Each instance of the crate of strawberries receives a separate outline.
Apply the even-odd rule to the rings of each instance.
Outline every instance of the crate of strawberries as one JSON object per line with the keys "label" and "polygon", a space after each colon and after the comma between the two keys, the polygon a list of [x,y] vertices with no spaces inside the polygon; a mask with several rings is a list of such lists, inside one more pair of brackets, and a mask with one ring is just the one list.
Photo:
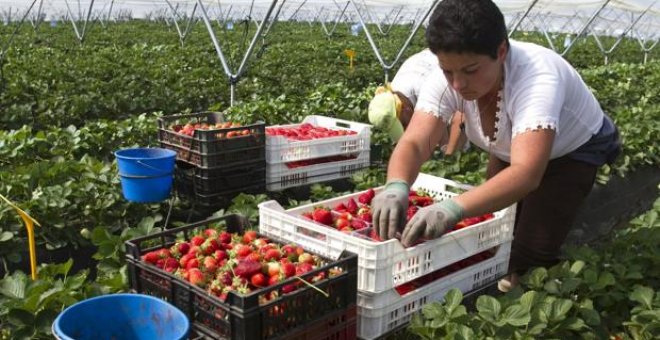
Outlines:
{"label": "crate of strawberries", "polygon": [[[382,241],[371,227],[371,200],[383,188],[374,188],[369,190],[332,199],[285,210],[275,200],[259,204],[260,220],[260,232],[268,236],[295,243],[320,254],[334,258],[345,250],[358,254],[358,289],[362,291],[381,292],[410,281],[452,263],[511,240],[513,236],[513,227],[515,216],[515,204],[494,213],[466,218],[458,223],[442,237],[431,240],[422,240],[409,248],[404,248],[398,239]],[[421,208],[437,201],[449,198],[469,188],[459,183],[445,179],[424,174],[420,174],[412,187],[407,214],[408,220]]]}
{"label": "crate of strawberries", "polygon": [[222,166],[243,162],[247,159],[252,160],[265,159],[265,123],[259,122],[248,125],[243,125],[237,122],[225,121],[224,114],[217,112],[203,112],[199,113],[174,115],[159,117],[158,121],[159,129],[159,141],[162,147],[176,151],[178,159],[194,165],[206,168]]}
{"label": "crate of strawberries", "polygon": [[335,261],[312,253],[295,244],[275,242],[253,230],[242,232],[248,225],[246,218],[239,215],[228,215],[126,241],[130,285],[134,291],[160,297],[174,304],[188,316],[196,333],[213,338],[242,339],[285,338],[302,334],[312,340],[321,334],[307,334],[306,328],[311,324],[317,329],[332,330],[335,336],[348,339],[355,338],[356,321],[355,312],[357,269],[356,254],[344,253]]}
{"label": "crate of strawberries", "polygon": [[299,124],[294,124],[270,126],[266,127],[266,162],[273,164],[341,155],[352,153],[354,154],[370,150],[371,125],[334,118],[315,115],[311,115],[304,118],[303,122]]}

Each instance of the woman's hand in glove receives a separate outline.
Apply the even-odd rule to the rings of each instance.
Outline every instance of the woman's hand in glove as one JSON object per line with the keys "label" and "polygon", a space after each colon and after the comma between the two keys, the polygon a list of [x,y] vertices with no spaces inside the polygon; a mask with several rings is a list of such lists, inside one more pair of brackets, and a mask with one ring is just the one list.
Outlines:
{"label": "woman's hand in glove", "polygon": [[406,213],[408,205],[409,187],[405,181],[401,180],[389,181],[384,190],[374,197],[372,204],[372,209],[373,213],[372,218],[374,231],[384,240],[390,239],[395,237],[398,230],[404,226],[405,222]]}
{"label": "woman's hand in glove", "polygon": [[427,239],[431,239],[439,237],[463,218],[463,208],[451,199],[447,199],[438,203],[419,209],[410,221],[406,225],[402,234],[401,242],[406,247],[410,246],[421,237]]}

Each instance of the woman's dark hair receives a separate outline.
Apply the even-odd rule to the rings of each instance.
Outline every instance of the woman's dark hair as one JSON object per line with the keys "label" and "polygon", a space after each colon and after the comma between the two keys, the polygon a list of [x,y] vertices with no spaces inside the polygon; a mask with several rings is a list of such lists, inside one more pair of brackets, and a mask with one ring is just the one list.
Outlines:
{"label": "woman's dark hair", "polygon": [[507,31],[503,15],[495,3],[489,0],[442,0],[431,15],[426,32],[426,38],[428,46],[435,55],[439,52],[460,53],[472,53],[486,55],[497,59],[497,51],[503,40],[508,43]]}

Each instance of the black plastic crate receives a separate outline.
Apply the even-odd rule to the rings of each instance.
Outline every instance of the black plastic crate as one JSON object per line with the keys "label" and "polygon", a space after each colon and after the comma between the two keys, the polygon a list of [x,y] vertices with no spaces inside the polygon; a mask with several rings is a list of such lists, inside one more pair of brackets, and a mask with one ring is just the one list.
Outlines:
{"label": "black plastic crate", "polygon": [[161,147],[175,151],[177,154],[177,159],[185,162],[189,164],[204,168],[208,168],[232,166],[240,165],[249,162],[260,160],[265,162],[265,145],[243,148],[237,148],[225,151],[213,153],[202,153],[180,146],[161,141],[160,143]]}
{"label": "black plastic crate", "polygon": [[[218,153],[236,149],[241,149],[261,146],[265,146],[265,122],[258,122],[253,124],[237,127],[220,129],[202,130],[198,129],[194,131],[193,136],[190,136],[175,132],[171,128],[172,125],[183,125],[187,123],[204,123],[213,124],[226,122],[224,116],[221,112],[202,112],[198,113],[174,115],[159,117],[158,121],[159,129],[159,141],[167,145],[198,153],[202,155]],[[228,133],[234,133],[239,132],[247,130],[250,134],[227,138]]]}
{"label": "black plastic crate", "polygon": [[[141,257],[144,253],[164,247],[171,247],[179,237],[190,239],[194,234],[210,225],[225,225],[229,232],[238,232],[249,226],[246,217],[239,215],[227,215],[131,240],[126,242],[129,281],[132,289],[136,292],[156,296],[168,301],[183,311],[189,318],[195,333],[217,339],[289,339],[300,334],[309,334],[305,330],[311,325],[322,328],[317,321],[326,320],[329,327],[338,321],[327,320],[327,316],[348,313],[356,305],[357,291],[357,255],[345,252],[336,260],[321,257],[322,266],[301,276],[307,281],[323,272],[327,278],[313,284],[318,288],[328,293],[329,297],[324,296],[314,289],[304,286],[293,292],[285,294],[281,291],[284,286],[299,281],[292,277],[287,280],[252,293],[248,295],[239,295],[229,291],[226,301],[222,301],[201,288],[190,284],[154,266],[142,262]],[[277,290],[279,297],[264,304],[259,304],[259,298]],[[342,329],[342,334],[350,334],[351,321],[350,314],[341,320],[347,320],[347,331]],[[341,268],[341,273],[331,278],[330,271],[334,268]],[[312,338],[325,338],[327,334],[311,334]]]}
{"label": "black plastic crate", "polygon": [[178,172],[177,179],[183,183],[193,187],[195,193],[207,195],[212,195],[225,192],[231,192],[259,185],[265,185],[266,165],[265,161],[259,161],[232,167],[206,168],[201,168],[193,166],[178,165],[176,171]]}

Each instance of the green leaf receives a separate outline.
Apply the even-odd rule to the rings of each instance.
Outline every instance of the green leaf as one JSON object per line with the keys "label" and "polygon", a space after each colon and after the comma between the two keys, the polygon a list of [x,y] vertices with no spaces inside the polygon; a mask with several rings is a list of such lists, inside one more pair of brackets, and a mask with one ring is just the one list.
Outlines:
{"label": "green leaf", "polygon": [[519,305],[512,305],[505,309],[505,310],[502,314],[502,320],[507,323],[514,326],[522,326],[528,324],[531,318],[529,311],[523,306]]}
{"label": "green leaf", "polygon": [[444,301],[447,307],[448,311],[452,310],[461,303],[463,296],[460,290],[455,288],[453,288],[446,293],[444,297]]}
{"label": "green leaf", "polygon": [[441,304],[437,302],[436,302],[425,305],[422,310],[423,314],[427,319],[436,320],[440,319],[444,320],[446,318],[446,314],[445,310]]}
{"label": "green leaf", "polygon": [[0,234],[0,242],[4,242],[9,240],[13,238],[14,234],[13,233],[8,231],[5,231]]}
{"label": "green leaf", "polygon": [[36,328],[38,331],[50,336],[53,323],[55,319],[58,315],[58,311],[51,309],[45,309],[37,313],[36,320]]}
{"label": "green leaf", "polygon": [[580,308],[579,313],[581,317],[587,325],[594,326],[600,325],[601,321],[600,316],[598,312],[592,309],[584,308]]}
{"label": "green leaf", "polygon": [[10,298],[21,299],[25,298],[25,292],[28,280],[27,275],[22,272],[18,271],[11,276],[6,277],[0,281],[0,294]]}
{"label": "green leaf", "polygon": [[560,292],[564,295],[571,292],[575,291],[580,284],[581,280],[577,278],[565,278],[562,282],[560,288]]}
{"label": "green leaf", "polygon": [[567,313],[569,312],[573,305],[572,301],[565,299],[558,299],[552,303],[551,315],[549,315],[551,320],[560,320],[564,319]]}
{"label": "green leaf", "polygon": [[580,273],[585,266],[585,262],[581,260],[577,260],[572,264],[570,268],[570,272],[577,275],[578,274]]}
{"label": "green leaf", "polygon": [[30,326],[34,325],[34,318],[33,314],[26,310],[17,308],[12,308],[9,312],[7,316],[7,320],[12,324],[18,326]]}
{"label": "green leaf", "polygon": [[652,304],[653,298],[655,294],[653,289],[648,287],[642,286],[635,286],[633,292],[631,292],[629,296],[630,300],[637,302],[643,305],[647,309],[652,309]]}
{"label": "green leaf", "polygon": [[532,311],[531,310],[534,304],[535,306],[535,301],[537,296],[537,292],[533,291],[527,291],[520,297],[519,301],[520,305],[528,311]]}
{"label": "green leaf", "polygon": [[543,287],[545,279],[547,278],[547,270],[544,268],[540,267],[533,270],[527,279],[527,284],[533,289],[539,289]]}
{"label": "green leaf", "polygon": [[538,335],[542,333],[547,327],[547,324],[543,322],[539,322],[528,328],[527,332],[532,335]]}
{"label": "green leaf", "polygon": [[575,317],[569,317],[562,322],[562,324],[561,328],[563,328],[571,330],[578,331],[586,327],[586,326],[583,320]]}
{"label": "green leaf", "polygon": [[616,282],[614,276],[609,272],[603,272],[599,277],[596,286],[601,289],[615,284]]}
{"label": "green leaf", "polygon": [[493,297],[486,295],[482,295],[477,298],[476,307],[480,314],[486,317],[489,321],[494,321],[498,319],[501,311],[501,306],[499,302]]}

